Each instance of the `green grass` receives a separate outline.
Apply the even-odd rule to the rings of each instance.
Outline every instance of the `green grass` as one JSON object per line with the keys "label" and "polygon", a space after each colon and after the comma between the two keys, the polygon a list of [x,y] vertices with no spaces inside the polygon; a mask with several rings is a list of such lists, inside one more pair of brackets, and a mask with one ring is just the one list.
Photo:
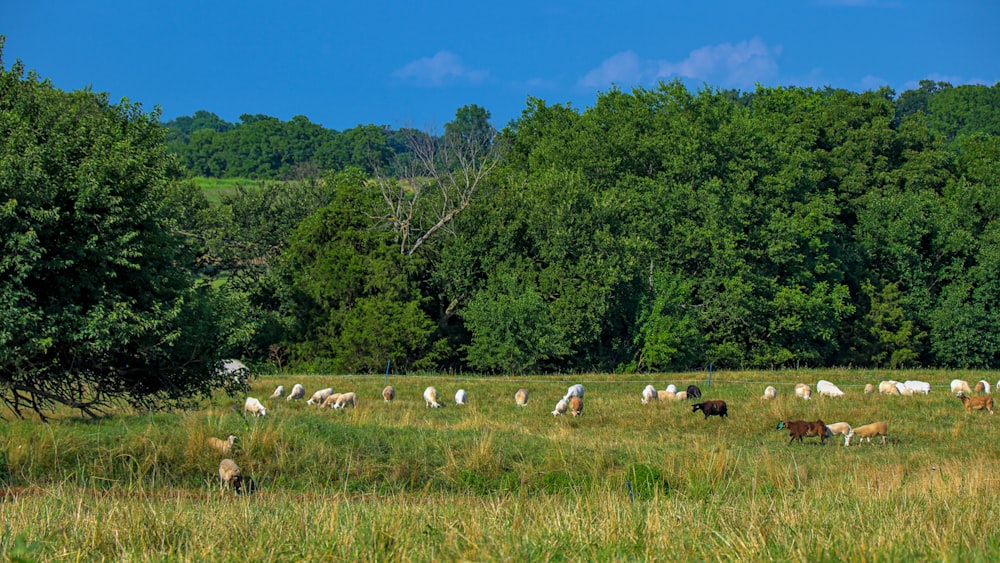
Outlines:
{"label": "green grass", "polygon": [[[806,371],[715,372],[710,390],[701,374],[508,378],[390,377],[398,396],[392,405],[381,401],[382,377],[285,376],[255,380],[253,394],[270,407],[266,418],[246,421],[231,410],[236,400],[221,396],[193,411],[167,414],[124,414],[93,422],[60,412],[50,424],[11,420],[0,425],[0,477],[8,493],[0,506],[0,551],[45,560],[489,560],[910,560],[985,561],[999,558],[997,418],[981,412],[967,414],[946,387],[951,378],[998,380],[998,373],[927,371],[883,374],[844,370]],[[822,447],[815,438],[789,445],[787,432],[773,429],[785,417],[859,424],[887,420],[890,444],[843,447],[841,437]],[[219,457],[202,446],[207,436],[239,436],[234,458],[261,489],[247,498],[219,492],[217,472]],[[701,385],[706,397],[727,400],[729,419],[692,414],[689,401],[640,405],[640,391],[649,382],[661,390],[669,383]],[[310,392],[326,386],[359,394],[357,409],[336,412],[267,398],[275,387],[299,382]],[[862,383],[890,379],[922,379],[932,383],[931,395],[910,397],[864,396]],[[583,382],[587,389],[583,417],[553,417],[549,412],[571,383]],[[805,402],[791,396],[795,382],[815,383],[821,377],[838,383],[848,396]],[[434,384],[447,408],[426,409],[421,394]],[[519,409],[512,398],[520,386],[530,390],[529,405]],[[457,408],[451,398],[459,387],[468,390],[470,405]],[[767,383],[778,387],[779,397],[770,403],[758,399]]]}
{"label": "green grass", "polygon": [[263,182],[245,178],[218,178],[196,177],[191,180],[203,192],[211,204],[218,204],[223,196],[235,193],[238,187],[242,186],[249,189],[260,189],[264,184]]}

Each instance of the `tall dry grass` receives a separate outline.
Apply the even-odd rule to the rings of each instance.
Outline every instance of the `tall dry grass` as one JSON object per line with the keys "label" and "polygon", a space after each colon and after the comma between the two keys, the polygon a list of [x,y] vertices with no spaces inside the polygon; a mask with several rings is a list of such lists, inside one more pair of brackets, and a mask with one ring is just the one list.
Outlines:
{"label": "tall dry grass", "polygon": [[[219,397],[194,412],[149,415],[124,414],[100,421],[85,421],[68,414],[47,425],[28,420],[3,423],[0,473],[7,491],[0,508],[0,551],[41,559],[126,560],[580,560],[995,560],[1000,554],[1000,534],[995,531],[997,478],[996,418],[983,413],[966,413],[946,388],[954,373],[930,371],[883,375],[849,370],[715,373],[711,388],[699,380],[706,397],[727,400],[731,417],[706,419],[686,402],[640,404],[640,391],[649,381],[662,390],[667,382],[693,379],[695,375],[544,377],[525,379],[394,378],[398,400],[388,405],[381,400],[382,377],[282,377],[254,382],[254,395],[266,397],[277,383],[358,392],[359,407],[342,411],[321,410],[301,402],[269,401],[267,418],[244,420],[230,408],[240,401]],[[821,447],[815,438],[789,445],[787,432],[773,429],[780,418],[820,419],[857,425],[886,419],[891,443],[842,447],[842,439]],[[218,490],[218,456],[203,446],[205,437],[238,435],[234,457],[261,488],[245,498]],[[864,396],[861,385],[888,378],[930,380],[932,394],[912,397]],[[822,378],[841,384],[847,397],[804,402],[790,396],[794,383]],[[550,412],[569,384],[579,380],[587,386],[583,417],[553,417]],[[459,386],[469,391],[470,405],[426,410],[420,393],[431,383],[448,399]],[[514,406],[514,392],[525,385],[532,393],[527,408]],[[759,400],[764,385],[775,382],[780,394],[774,402]],[[959,377],[994,380],[998,374],[966,372]]]}

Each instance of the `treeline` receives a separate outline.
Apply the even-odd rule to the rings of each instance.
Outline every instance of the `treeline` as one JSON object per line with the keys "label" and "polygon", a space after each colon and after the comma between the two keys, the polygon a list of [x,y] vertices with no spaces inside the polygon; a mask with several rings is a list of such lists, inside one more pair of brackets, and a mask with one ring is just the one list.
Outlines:
{"label": "treeline", "polygon": [[396,131],[384,126],[362,125],[340,132],[326,129],[303,116],[296,116],[287,122],[265,115],[241,114],[239,124],[226,122],[213,113],[202,110],[191,116],[180,117],[166,122],[168,151],[178,157],[189,175],[219,178],[242,178],[280,180],[314,177],[324,170],[340,170],[352,165],[370,172],[393,165],[397,156],[405,154],[408,150],[403,140],[407,131]]}
{"label": "treeline", "polygon": [[[247,178],[255,180],[284,180],[314,177],[321,171],[341,170],[349,166],[357,167],[371,174],[378,168],[393,170],[399,156],[410,154],[407,136],[426,132],[404,129],[396,130],[384,125],[361,125],[339,132],[311,122],[304,116],[296,116],[287,122],[265,115],[241,114],[239,123],[227,122],[214,113],[201,110],[190,116],[182,116],[166,122],[168,151],[178,156],[189,175],[216,178]],[[995,87],[969,86],[952,87],[949,83],[924,80],[917,89],[905,91],[895,101],[894,123],[898,126],[903,118],[920,112],[928,116],[928,126],[937,137],[950,143],[963,136],[977,132],[1000,135],[999,96]],[[745,104],[752,100],[754,94],[728,90],[725,94]]]}
{"label": "treeline", "polygon": [[[834,365],[1000,367],[1000,166],[998,86],[952,86],[929,81],[897,98],[889,89],[859,93],[836,89],[762,88],[748,94],[708,89],[692,93],[677,82],[627,92],[612,89],[583,111],[534,99],[501,133],[493,130],[482,107],[462,107],[440,137],[409,137],[404,149],[436,169],[407,168],[389,176],[363,167],[331,168],[321,180],[289,183],[276,190],[240,192],[217,207],[191,203],[189,232],[203,233],[197,244],[204,260],[230,253],[221,270],[238,283],[249,340],[243,354],[324,372],[378,372],[390,361],[400,370],[455,370],[512,373],[689,369],[710,364],[731,368]],[[271,234],[267,245],[255,242],[262,230]],[[186,202],[199,199],[188,186]]]}

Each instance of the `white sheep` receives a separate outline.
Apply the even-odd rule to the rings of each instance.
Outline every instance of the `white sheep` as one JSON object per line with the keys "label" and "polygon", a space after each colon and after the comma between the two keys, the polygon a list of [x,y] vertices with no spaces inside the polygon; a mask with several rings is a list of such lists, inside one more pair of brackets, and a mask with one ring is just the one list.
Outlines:
{"label": "white sheep", "polygon": [[688,392],[686,391],[678,391],[680,392],[676,392],[674,396],[674,400],[678,401],[685,400],[688,398]]}
{"label": "white sheep", "polygon": [[991,394],[990,383],[985,380],[981,380],[976,384],[975,389],[976,393],[980,393]]}
{"label": "white sheep", "polygon": [[393,386],[389,385],[384,388],[382,392],[382,396],[385,402],[390,402],[394,400],[395,396],[395,391]]}
{"label": "white sheep", "polygon": [[305,391],[304,387],[300,384],[295,384],[292,389],[292,390],[286,398],[286,401],[297,400],[301,399],[305,397]]}
{"label": "white sheep", "polygon": [[466,405],[468,398],[467,392],[463,389],[459,389],[455,395],[455,400],[457,405]]}
{"label": "white sheep", "polygon": [[231,487],[237,493],[241,492],[242,486],[242,474],[240,468],[232,459],[226,458],[221,461],[219,467],[218,471],[220,479],[220,490],[224,490]]}
{"label": "white sheep", "polygon": [[345,393],[339,394],[334,405],[333,404],[333,409],[337,410],[344,409],[348,406],[352,407],[356,407],[356,394],[353,392],[349,392]]}
{"label": "white sheep", "polygon": [[967,395],[973,394],[967,381],[959,379],[953,379],[950,385],[951,391],[953,394],[960,391]]}
{"label": "white sheep", "polygon": [[662,391],[657,391],[657,395],[659,400],[674,400],[676,395],[676,391],[664,390]]}
{"label": "white sheep", "polygon": [[795,396],[801,398],[805,400],[811,400],[811,389],[809,385],[802,383],[798,383],[795,387]]}
{"label": "white sheep", "polygon": [[908,380],[903,383],[905,388],[909,390],[910,395],[918,393],[925,394],[930,394],[930,384],[926,382],[915,380]]}
{"label": "white sheep", "polygon": [[565,414],[567,410],[568,406],[568,401],[565,399],[560,399],[557,403],[553,412],[551,413],[555,416],[559,416]]}
{"label": "white sheep", "polygon": [[522,388],[517,391],[515,395],[515,402],[517,406],[523,407],[527,405],[528,401],[528,390]]}
{"label": "white sheep", "polygon": [[854,428],[849,435],[848,438],[855,435],[859,436],[859,444],[862,439],[866,439],[870,443],[872,437],[878,436],[882,436],[882,443],[885,444],[887,439],[887,426],[885,422],[877,422]]}
{"label": "white sheep", "polygon": [[331,388],[326,388],[317,391],[313,393],[311,397],[307,402],[308,405],[322,405],[326,398],[333,394],[334,390]]}
{"label": "white sheep", "polygon": [[760,399],[767,400],[772,400],[776,398],[776,388],[772,386],[767,386],[764,391],[763,395]]}
{"label": "white sheep", "polygon": [[896,395],[900,395],[901,393],[898,386],[896,381],[892,380],[885,381],[881,381],[878,387],[879,394]]}
{"label": "white sheep", "polygon": [[826,380],[819,380],[816,385],[817,392],[822,396],[827,397],[840,397],[845,394],[834,384]]}
{"label": "white sheep", "polygon": [[669,384],[666,388],[665,390],[676,394],[677,393],[677,389],[676,385],[672,384]]}
{"label": "white sheep", "polygon": [[583,401],[582,397],[574,395],[570,398],[569,407],[570,412],[574,416],[578,416],[582,415],[583,407]]}
{"label": "white sheep", "polygon": [[279,399],[284,396],[285,390],[285,389],[282,385],[278,385],[272,394],[270,398],[273,399]]}
{"label": "white sheep", "polygon": [[247,397],[244,404],[244,411],[253,415],[263,417],[266,415],[266,410],[262,403],[258,399],[251,397]]}
{"label": "white sheep", "polygon": [[642,396],[641,403],[646,404],[652,401],[658,400],[658,393],[653,385],[647,385],[642,392]]}
{"label": "white sheep", "polygon": [[225,440],[214,437],[208,437],[206,440],[206,445],[210,448],[221,454],[228,454],[232,449],[237,439],[235,435],[230,435]]}
{"label": "white sheep", "polygon": [[568,400],[572,397],[578,397],[582,399],[584,396],[584,386],[581,384],[576,384],[569,387],[566,394],[564,398]]}
{"label": "white sheep", "polygon": [[423,394],[425,401],[425,406],[433,408],[441,408],[443,405],[437,402],[437,390],[432,386],[426,388]]}
{"label": "white sheep", "polygon": [[337,402],[342,394],[340,393],[334,393],[327,397],[324,401],[321,406],[321,408],[334,408]]}
{"label": "white sheep", "polygon": [[870,395],[874,393],[876,389],[874,385],[870,383],[869,383],[865,385],[864,390],[864,394],[866,395]]}
{"label": "white sheep", "polygon": [[845,437],[844,447],[849,446],[850,438],[853,431],[849,423],[844,422],[838,422],[832,424],[826,425],[830,433],[828,437],[839,434]]}

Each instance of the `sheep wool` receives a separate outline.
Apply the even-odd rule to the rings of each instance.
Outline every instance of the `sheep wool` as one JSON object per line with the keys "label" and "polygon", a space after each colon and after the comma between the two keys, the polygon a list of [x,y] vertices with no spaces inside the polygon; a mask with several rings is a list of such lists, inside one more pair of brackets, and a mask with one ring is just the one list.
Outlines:
{"label": "sheep wool", "polygon": [[557,403],[553,412],[551,413],[555,416],[559,416],[565,414],[568,408],[568,402],[564,399],[560,399]]}
{"label": "sheep wool", "polygon": [[776,398],[776,388],[772,386],[767,386],[765,389],[763,394],[761,398],[764,400],[772,400]]}
{"label": "sheep wool", "polygon": [[427,387],[424,392],[423,396],[425,400],[425,406],[432,408],[439,408],[443,406],[442,404],[438,403],[437,398],[437,390],[433,387]]}
{"label": "sheep wool", "polygon": [[348,393],[339,394],[333,407],[336,410],[344,409],[349,406],[353,408],[356,407],[356,394],[353,392],[346,392]]}
{"label": "sheep wool", "polygon": [[844,447],[850,446],[849,445],[852,429],[849,423],[843,422],[838,422],[832,424],[826,425],[830,432],[830,438],[834,435],[843,435],[845,438]]}
{"label": "sheep wool", "polygon": [[517,406],[523,407],[527,405],[528,401],[528,390],[522,388],[517,391],[515,395],[515,402]]}
{"label": "sheep wool", "polygon": [[382,392],[382,396],[385,402],[390,402],[394,400],[395,396],[395,391],[393,386],[389,385],[384,388]]}
{"label": "sheep wool", "polygon": [[951,392],[954,393],[962,392],[966,395],[971,395],[972,391],[967,381],[959,379],[953,379],[950,384]]}
{"label": "sheep wool", "polygon": [[284,397],[285,389],[282,385],[278,385],[272,394],[270,398],[273,399],[280,399],[283,395]]}
{"label": "sheep wool", "polygon": [[865,385],[864,389],[864,393],[865,395],[869,395],[874,394],[875,390],[876,390],[874,385],[870,383],[869,383]]}
{"label": "sheep wool", "polygon": [[459,389],[455,395],[455,400],[457,405],[465,405],[468,399],[467,392],[463,389]]}
{"label": "sheep wool", "polygon": [[314,392],[310,399],[307,402],[308,405],[322,405],[326,398],[333,394],[333,388],[326,388]]}
{"label": "sheep wool", "polygon": [[573,416],[581,416],[583,411],[583,398],[576,396],[570,397],[569,407],[570,411]]}
{"label": "sheep wool", "polygon": [[885,444],[887,439],[887,426],[885,422],[881,421],[854,428],[849,434],[848,439],[856,434],[859,438],[859,442],[865,438],[870,443],[872,437],[881,436],[882,438],[882,444]]}
{"label": "sheep wool", "polygon": [[646,404],[651,401],[655,401],[659,399],[657,391],[653,385],[647,385],[642,392],[642,396],[641,403]]}
{"label": "sheep wool", "polygon": [[300,384],[295,384],[292,389],[292,390],[286,398],[286,401],[298,400],[304,398],[305,394],[305,388]]}
{"label": "sheep wool", "polygon": [[221,461],[219,467],[218,471],[220,479],[220,490],[231,488],[237,493],[241,492],[242,484],[242,476],[240,468],[232,459],[226,458]]}
{"label": "sheep wool", "polygon": [[320,408],[334,408],[341,395],[340,393],[334,393],[325,399]]}
{"label": "sheep wool", "polygon": [[236,440],[236,435],[231,435],[225,440],[213,437],[208,437],[206,440],[206,445],[210,448],[221,454],[228,454],[232,449]]}
{"label": "sheep wool", "polygon": [[248,413],[257,416],[264,417],[266,414],[266,409],[258,399],[251,397],[247,397],[244,404],[244,410]]}
{"label": "sheep wool", "polygon": [[795,387],[795,396],[803,399],[804,400],[811,400],[811,389],[809,385],[802,383],[798,383]]}

